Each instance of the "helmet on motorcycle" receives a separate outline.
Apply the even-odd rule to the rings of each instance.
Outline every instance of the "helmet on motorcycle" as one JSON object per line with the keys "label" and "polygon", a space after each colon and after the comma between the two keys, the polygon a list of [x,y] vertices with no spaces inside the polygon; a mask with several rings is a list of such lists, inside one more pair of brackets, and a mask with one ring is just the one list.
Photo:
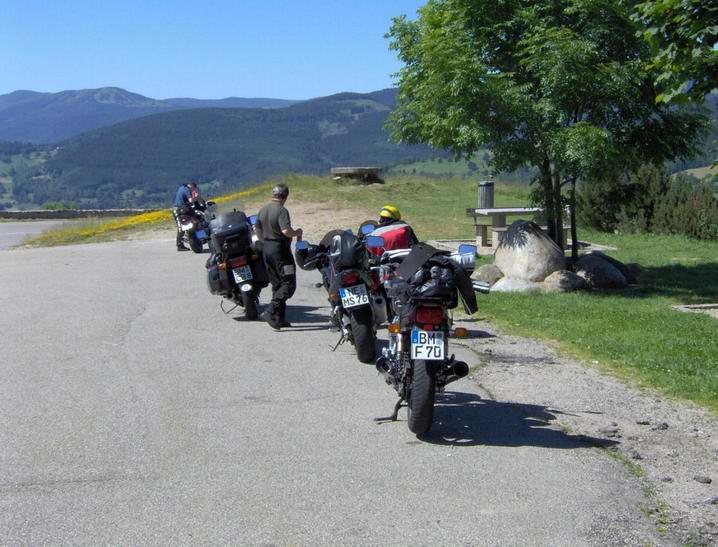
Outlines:
{"label": "helmet on motorcycle", "polygon": [[392,205],[386,205],[380,210],[379,217],[385,221],[394,220],[401,220],[401,214],[398,208]]}

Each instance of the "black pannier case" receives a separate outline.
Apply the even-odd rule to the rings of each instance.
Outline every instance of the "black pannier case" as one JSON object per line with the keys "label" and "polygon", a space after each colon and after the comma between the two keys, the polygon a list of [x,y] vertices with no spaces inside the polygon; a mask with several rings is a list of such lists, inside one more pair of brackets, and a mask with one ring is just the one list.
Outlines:
{"label": "black pannier case", "polygon": [[215,251],[223,253],[228,256],[244,252],[250,247],[252,242],[250,225],[246,216],[243,212],[236,211],[219,215],[210,222],[210,229],[212,241]]}

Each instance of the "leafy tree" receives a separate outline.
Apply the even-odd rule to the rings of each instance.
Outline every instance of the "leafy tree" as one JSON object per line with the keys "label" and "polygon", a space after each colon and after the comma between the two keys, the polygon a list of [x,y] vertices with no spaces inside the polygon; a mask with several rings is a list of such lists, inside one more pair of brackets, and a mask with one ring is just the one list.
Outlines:
{"label": "leafy tree", "polygon": [[657,83],[664,91],[656,98],[660,101],[684,100],[691,96],[700,100],[718,86],[718,51],[715,47],[718,43],[718,2],[707,0],[652,0],[638,4],[635,18],[645,26],[642,35],[651,46],[654,56],[651,65],[658,69]]}
{"label": "leafy tree", "polygon": [[561,189],[568,185],[572,204],[576,181],[611,171],[618,173],[644,161],[661,162],[693,153],[695,137],[705,125],[705,119],[700,113],[656,103],[654,80],[645,68],[651,50],[637,34],[637,23],[631,20],[632,3],[619,0],[506,0],[498,3],[488,0],[430,0],[419,11],[419,18],[412,22],[404,16],[395,18],[388,36],[404,65],[399,74],[398,105],[389,119],[394,138],[409,143],[426,143],[468,157],[484,145],[492,154],[492,166],[496,171],[514,170],[528,164],[536,167],[551,238],[562,245],[564,196]]}

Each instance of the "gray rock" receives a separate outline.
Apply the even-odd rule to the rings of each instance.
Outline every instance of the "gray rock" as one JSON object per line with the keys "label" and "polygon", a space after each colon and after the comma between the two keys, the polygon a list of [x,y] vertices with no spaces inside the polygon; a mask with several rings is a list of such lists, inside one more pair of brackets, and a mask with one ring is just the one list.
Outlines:
{"label": "gray rock", "polygon": [[650,425],[651,421],[647,418],[641,418],[636,421],[636,424],[641,425]]}
{"label": "gray rock", "polygon": [[503,277],[496,282],[491,288],[491,292],[537,292],[542,290],[542,285],[541,283],[508,277]]}
{"label": "gray rock", "polygon": [[642,269],[639,264],[633,263],[631,268],[627,265],[608,255],[600,251],[593,251],[591,254],[597,255],[618,269],[623,275],[629,284],[638,284],[638,277],[634,273],[636,266],[639,271]]}
{"label": "gray rock", "polygon": [[516,221],[509,227],[505,236],[495,252],[494,263],[506,277],[535,282],[541,282],[552,273],[557,271],[566,269],[566,263],[563,251],[546,235],[536,223],[528,221]]}
{"label": "gray rock", "polygon": [[661,482],[668,483],[674,482],[672,481],[675,480],[671,477],[667,476],[660,478]]}
{"label": "gray rock", "polygon": [[560,270],[549,275],[544,282],[544,287],[546,290],[559,291],[572,291],[582,289],[586,287],[586,282],[583,278],[568,270]]}
{"label": "gray rock", "polygon": [[625,277],[618,268],[605,259],[605,255],[602,256],[596,253],[591,253],[580,257],[576,264],[575,268],[577,275],[583,278],[590,287],[602,289],[621,288],[627,287],[628,283]]}
{"label": "gray rock", "polygon": [[713,496],[715,497],[710,498],[707,500],[706,501],[707,504],[716,505],[718,505],[718,496]]}
{"label": "gray rock", "polygon": [[710,477],[699,475],[697,475],[693,477],[694,481],[704,484],[710,484],[712,483],[712,479]]}
{"label": "gray rock", "polygon": [[669,428],[669,424],[666,422],[661,422],[659,423],[650,429],[653,431],[667,430]]}
{"label": "gray rock", "polygon": [[475,280],[481,281],[488,284],[493,285],[500,279],[504,276],[501,270],[494,264],[484,264],[477,269],[471,277]]}
{"label": "gray rock", "polygon": [[630,457],[635,460],[641,460],[643,459],[642,455],[636,450],[634,449],[629,452]]}

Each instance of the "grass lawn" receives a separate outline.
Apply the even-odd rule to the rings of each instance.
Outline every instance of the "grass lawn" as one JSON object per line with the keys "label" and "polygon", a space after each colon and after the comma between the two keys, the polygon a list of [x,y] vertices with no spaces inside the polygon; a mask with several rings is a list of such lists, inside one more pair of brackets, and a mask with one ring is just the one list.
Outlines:
{"label": "grass lawn", "polygon": [[[718,242],[703,242],[677,236],[623,235],[579,230],[580,239],[617,247],[611,254],[623,262],[639,262],[645,269],[639,288],[620,291],[527,295],[499,293],[479,297],[480,313],[507,332],[551,340],[562,350],[612,371],[616,374],[659,389],[672,396],[689,399],[718,411],[718,320],[702,314],[681,313],[670,309],[673,304],[718,302]],[[267,201],[268,190],[275,182],[286,182],[290,187],[290,202],[331,204],[344,208],[359,207],[377,211],[386,203],[397,205],[421,239],[474,238],[472,222],[465,214],[465,208],[476,204],[476,182],[463,179],[437,179],[414,177],[391,177],[386,183],[367,186],[334,181],[321,177],[291,176],[218,199],[223,208],[238,207],[251,214]],[[162,211],[152,218],[131,217],[94,226],[88,235],[52,232],[36,239],[35,244],[57,244],[106,238],[114,232],[128,230],[144,225],[167,225],[172,222],[168,211]],[[495,196],[496,206],[518,206],[527,204],[528,192],[525,186],[496,183]]]}

